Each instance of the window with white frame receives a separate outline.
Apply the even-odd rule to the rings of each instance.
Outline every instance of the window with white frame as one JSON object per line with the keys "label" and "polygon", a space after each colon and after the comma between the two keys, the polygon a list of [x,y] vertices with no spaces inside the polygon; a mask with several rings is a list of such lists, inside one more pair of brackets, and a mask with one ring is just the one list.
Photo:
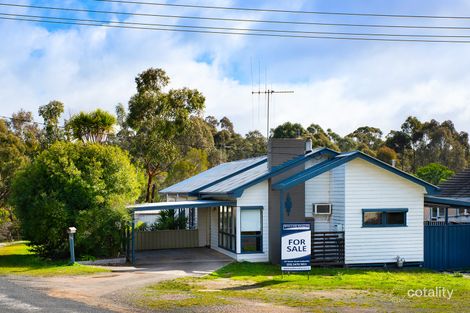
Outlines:
{"label": "window with white frame", "polygon": [[431,219],[438,219],[445,216],[445,209],[443,208],[431,208]]}
{"label": "window with white frame", "polygon": [[240,220],[241,242],[241,253],[257,253],[263,251],[262,246],[262,227],[263,229],[262,220],[263,207],[240,207]]}

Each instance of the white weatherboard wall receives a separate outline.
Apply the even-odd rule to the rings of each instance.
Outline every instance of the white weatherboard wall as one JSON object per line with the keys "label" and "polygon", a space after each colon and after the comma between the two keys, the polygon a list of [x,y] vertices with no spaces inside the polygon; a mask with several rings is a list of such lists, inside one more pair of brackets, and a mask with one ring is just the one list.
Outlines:
{"label": "white weatherboard wall", "polygon": [[331,173],[329,171],[324,173],[305,182],[305,217],[315,217],[314,230],[320,232],[326,231],[330,231],[332,227],[331,223],[332,215],[313,215],[313,204],[324,203],[331,203],[330,194],[330,177]]}
{"label": "white weatherboard wall", "polygon": [[[315,217],[314,230],[316,232],[339,231],[343,230],[344,220],[344,166],[343,166],[324,173],[305,182],[305,217]],[[313,203],[332,203],[332,215],[313,215]],[[318,159],[310,160],[306,163],[305,168],[308,168],[325,160],[326,160],[326,156]]]}
{"label": "white weatherboard wall", "polygon": [[[395,262],[397,255],[409,262],[423,262],[423,253],[424,242],[423,235],[424,187],[415,184],[400,176],[360,159],[356,159],[346,164],[345,173],[345,264],[377,263]],[[407,227],[362,227],[362,209],[372,209],[375,208],[407,208]]]}
{"label": "white weatherboard wall", "polygon": [[[237,254],[237,261],[262,262],[269,262],[269,223],[268,216],[269,212],[268,201],[268,181],[266,180],[245,190],[240,198],[237,198],[237,207],[248,206],[263,206],[262,223],[262,227],[263,253]],[[237,217],[237,241],[240,242],[240,225],[239,220],[240,215],[238,212]],[[240,244],[237,244],[237,251],[240,252]]]}
{"label": "white weatherboard wall", "polygon": [[208,246],[210,241],[209,237],[210,235],[210,212],[211,208],[201,208],[197,209],[197,225],[199,240],[199,246],[202,247]]}
{"label": "white weatherboard wall", "polygon": [[332,205],[332,210],[331,231],[344,231],[345,223],[345,165],[340,165],[342,166],[337,167],[330,171],[330,197]]}

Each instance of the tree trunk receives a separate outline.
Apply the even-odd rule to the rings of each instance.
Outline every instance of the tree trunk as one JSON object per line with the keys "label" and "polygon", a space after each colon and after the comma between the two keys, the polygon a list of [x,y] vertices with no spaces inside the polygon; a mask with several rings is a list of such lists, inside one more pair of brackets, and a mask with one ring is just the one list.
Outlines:
{"label": "tree trunk", "polygon": [[149,203],[150,201],[151,192],[151,188],[153,177],[152,173],[148,172],[147,175],[148,175],[148,179],[146,193],[146,202]]}
{"label": "tree trunk", "polygon": [[152,189],[151,198],[151,202],[154,202],[155,196],[156,184],[154,184],[156,183],[152,184]]}

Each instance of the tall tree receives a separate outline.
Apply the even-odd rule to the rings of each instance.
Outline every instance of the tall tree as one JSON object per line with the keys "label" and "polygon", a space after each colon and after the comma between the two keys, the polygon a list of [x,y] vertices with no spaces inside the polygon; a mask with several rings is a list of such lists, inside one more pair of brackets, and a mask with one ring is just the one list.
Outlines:
{"label": "tall tree", "polygon": [[407,166],[405,157],[407,151],[411,150],[411,139],[409,135],[403,131],[395,131],[393,130],[386,136],[385,145],[386,146],[394,151],[398,154],[402,168],[403,170]]}
{"label": "tall tree", "polygon": [[339,147],[334,144],[331,140],[331,139],[328,135],[323,129],[320,125],[312,123],[307,129],[308,134],[307,137],[309,137],[312,141],[312,146],[315,147],[327,147],[335,150],[339,150]]}
{"label": "tall tree", "polygon": [[405,157],[409,156],[410,161],[408,163],[410,164],[408,170],[415,172],[417,168],[416,160],[417,162],[416,153],[419,145],[422,145],[423,133],[422,131],[423,125],[417,118],[413,116],[409,116],[401,126],[402,132],[408,136],[411,149],[405,149],[404,151]]}
{"label": "tall tree", "polygon": [[355,141],[357,145],[357,149],[358,149],[367,153],[374,155],[376,150],[383,144],[382,137],[382,132],[379,128],[367,126],[362,126],[364,127],[360,127],[353,132],[347,135],[347,136]]}
{"label": "tall tree", "polygon": [[459,171],[466,167],[468,163],[468,159],[470,151],[470,147],[468,141],[468,134],[465,132],[458,132],[451,121],[445,121],[441,123],[435,120],[431,120],[431,121],[423,123],[421,130],[422,136],[416,149],[416,158],[415,165],[418,167],[423,166],[429,163],[439,163],[446,166],[455,171]]}
{"label": "tall tree", "polygon": [[307,132],[303,127],[301,124],[297,123],[285,122],[286,123],[280,125],[273,130],[272,129],[272,134],[273,138],[294,138],[303,137]]}
{"label": "tall tree", "polygon": [[53,100],[47,104],[39,107],[39,115],[43,118],[44,122],[44,136],[43,143],[45,147],[63,138],[63,132],[59,125],[60,118],[64,111],[64,107],[63,103],[59,101]]}
{"label": "tall tree", "polygon": [[10,122],[10,126],[11,130],[15,133],[26,146],[26,154],[30,159],[37,155],[40,151],[40,147],[41,131],[38,124],[34,121],[32,112],[21,110],[12,115],[12,118]]}
{"label": "tall tree", "polygon": [[129,101],[126,123],[132,130],[132,135],[129,139],[131,152],[134,158],[144,166],[147,177],[146,202],[150,202],[152,184],[155,177],[163,172],[167,172],[180,157],[180,148],[177,143],[176,137],[185,131],[190,123],[190,117],[201,113],[204,108],[205,99],[199,91],[188,88],[165,90],[171,80],[164,70],[151,68],[137,75],[136,80],[137,92]]}
{"label": "tall tree", "polygon": [[266,137],[261,134],[262,133],[257,130],[253,131],[248,132],[245,136],[245,140],[247,148],[246,148],[249,152],[249,157],[253,157],[263,155],[267,153],[267,141]]}
{"label": "tall tree", "polygon": [[327,133],[330,139],[335,146],[338,147],[339,151],[344,152],[348,152],[356,149],[357,145],[355,141],[351,138],[346,136],[344,137],[341,136],[330,129],[327,129]]}
{"label": "tall tree", "polygon": [[230,119],[224,116],[219,122],[219,124],[221,128],[226,130],[233,134],[235,132],[234,130],[234,126]]}

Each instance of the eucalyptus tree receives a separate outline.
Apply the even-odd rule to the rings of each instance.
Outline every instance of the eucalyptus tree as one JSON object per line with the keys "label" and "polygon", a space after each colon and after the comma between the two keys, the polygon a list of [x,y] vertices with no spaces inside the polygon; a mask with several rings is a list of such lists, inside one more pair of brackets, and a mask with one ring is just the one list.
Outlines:
{"label": "eucalyptus tree", "polygon": [[60,118],[64,111],[64,105],[61,101],[53,100],[47,104],[39,107],[39,114],[43,119],[44,123],[43,134],[43,146],[46,147],[57,141],[62,140],[64,134],[63,129],[59,126]]}
{"label": "eucalyptus tree", "polygon": [[122,139],[128,144],[131,153],[135,160],[142,164],[147,175],[146,202],[151,201],[151,190],[154,178],[159,175],[170,170],[173,165],[181,158],[181,147],[177,139],[191,125],[191,116],[200,116],[205,106],[205,98],[200,92],[194,89],[184,88],[166,90],[171,80],[164,70],[160,69],[150,68],[139,74],[135,78],[137,93],[130,98],[128,105],[128,112],[123,126],[129,129],[120,130],[120,134],[128,137]]}

